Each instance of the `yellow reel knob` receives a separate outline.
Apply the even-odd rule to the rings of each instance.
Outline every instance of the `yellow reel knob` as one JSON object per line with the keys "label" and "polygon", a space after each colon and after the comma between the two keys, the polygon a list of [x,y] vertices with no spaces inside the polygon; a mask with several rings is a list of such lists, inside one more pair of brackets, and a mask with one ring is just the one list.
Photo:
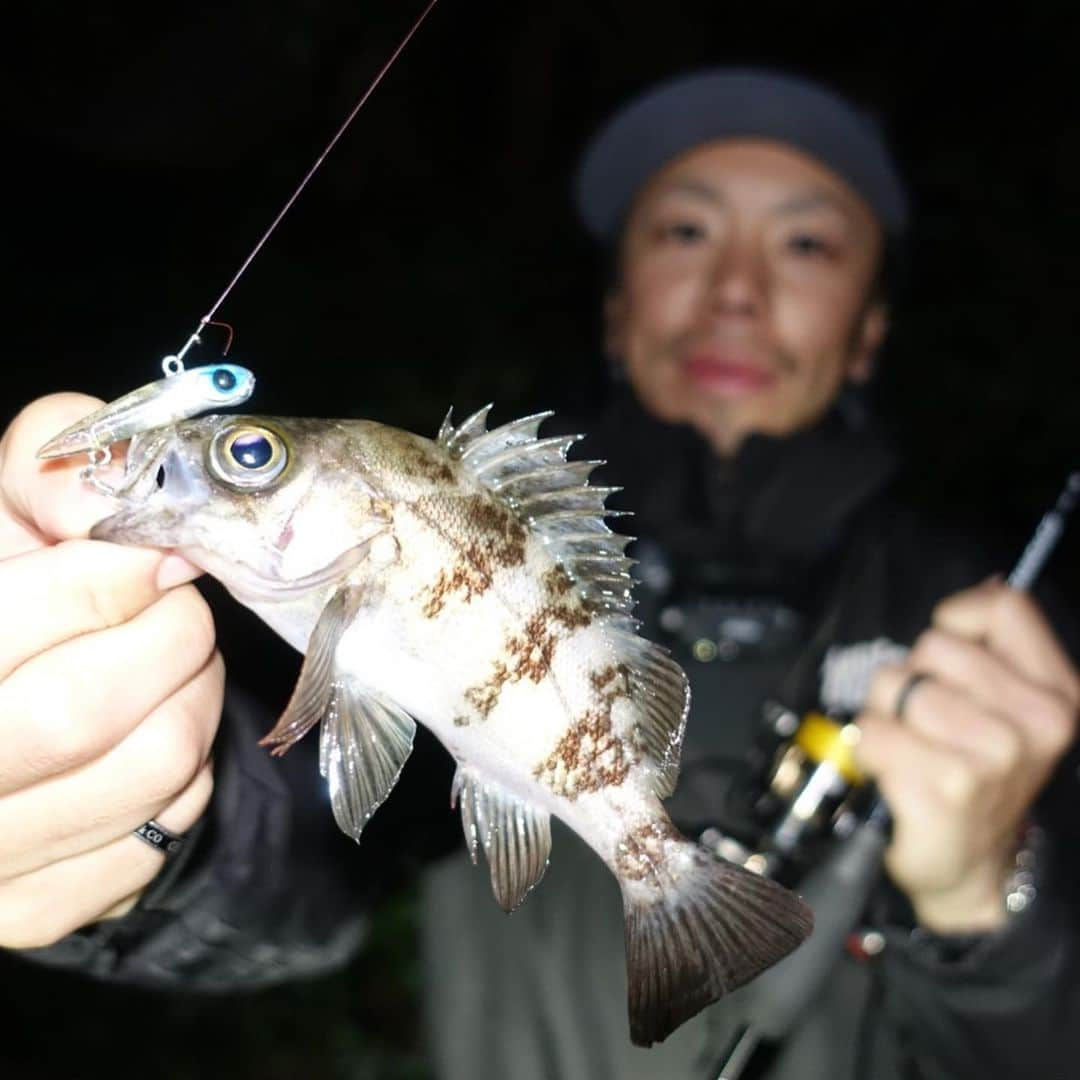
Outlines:
{"label": "yellow reel knob", "polygon": [[843,724],[822,713],[812,712],[805,715],[794,737],[795,744],[812,760],[818,763],[829,760],[845,780],[854,785],[863,783],[865,778],[854,762],[853,748],[859,742],[860,732],[854,724]]}

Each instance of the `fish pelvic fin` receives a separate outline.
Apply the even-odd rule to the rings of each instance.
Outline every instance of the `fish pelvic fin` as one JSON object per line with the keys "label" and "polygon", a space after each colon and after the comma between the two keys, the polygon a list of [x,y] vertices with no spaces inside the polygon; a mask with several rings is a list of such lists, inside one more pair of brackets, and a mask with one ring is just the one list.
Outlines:
{"label": "fish pelvic fin", "polygon": [[746,983],[795,949],[812,931],[813,916],[810,908],[796,895],[778,884],[684,842],[680,845],[690,852],[691,869],[661,890],[637,886],[620,878],[624,902],[629,1021],[632,1041],[643,1048],[663,1040],[681,1024],[724,995]]}
{"label": "fish pelvic fin", "polygon": [[415,721],[392,701],[364,687],[336,667],[336,651],[341,638],[354,619],[366,596],[365,586],[344,584],[335,592],[322,611],[309,640],[296,687],[280,720],[259,743],[273,747],[272,754],[280,757],[322,719],[319,766],[328,783],[334,816],[341,830],[357,841],[367,821],[393,788],[410,753],[416,729]]}
{"label": "fish pelvic fin", "polygon": [[394,702],[363,687],[347,677],[335,680],[328,709],[324,717],[320,737],[319,767],[328,784],[335,821],[344,832],[358,842],[364,826],[395,785],[411,751],[416,729],[416,722]]}
{"label": "fish pelvic fin", "polygon": [[477,862],[477,849],[482,846],[489,864],[492,887],[497,903],[507,912],[514,911],[543,876],[549,860],[551,843],[550,814],[535,807],[511,793],[496,782],[484,779],[474,771],[459,765],[453,782],[451,806],[460,801],[463,829],[473,864]]}

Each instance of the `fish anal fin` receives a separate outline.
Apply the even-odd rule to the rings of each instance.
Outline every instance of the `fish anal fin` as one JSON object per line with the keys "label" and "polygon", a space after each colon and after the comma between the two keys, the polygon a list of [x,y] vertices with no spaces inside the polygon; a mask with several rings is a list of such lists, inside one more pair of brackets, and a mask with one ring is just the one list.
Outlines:
{"label": "fish anal fin", "polygon": [[497,902],[507,913],[516,909],[542,877],[546,869],[551,847],[550,814],[533,806],[510,792],[496,782],[485,779],[474,771],[459,765],[454,781],[452,801],[459,800],[466,842],[474,864],[478,848],[482,847],[489,864],[492,887]]}
{"label": "fish anal fin", "polygon": [[411,751],[416,729],[416,722],[394,702],[345,677],[334,680],[320,736],[319,768],[328,783],[334,817],[342,831],[358,841],[366,823],[392,790]]}
{"label": "fish anal fin", "polygon": [[692,868],[662,889],[640,888],[623,880],[629,1015],[632,1042],[645,1047],[662,1040],[700,1010],[750,980],[794,950],[812,932],[813,912],[800,898],[782,886],[682,841],[692,860]]}
{"label": "fish anal fin", "polygon": [[362,602],[364,593],[362,586],[343,585],[332,596],[322,611],[310,636],[298,679],[286,708],[273,729],[260,740],[260,745],[271,746],[273,755],[280,756],[305,735],[323,716],[330,706],[335,674],[335,654],[342,635],[354,618]]}

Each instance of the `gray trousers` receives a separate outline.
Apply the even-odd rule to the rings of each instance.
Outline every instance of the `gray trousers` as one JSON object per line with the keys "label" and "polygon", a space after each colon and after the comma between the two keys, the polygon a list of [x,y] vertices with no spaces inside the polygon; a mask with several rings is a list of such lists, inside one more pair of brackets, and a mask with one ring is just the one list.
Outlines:
{"label": "gray trousers", "polygon": [[[429,869],[423,884],[423,939],[425,1014],[430,1049],[438,1080],[713,1080],[708,1069],[733,1032],[735,1019],[724,1014],[723,1002],[692,1019],[662,1043],[646,1051],[630,1044],[626,1005],[622,903],[617,882],[600,859],[575,836],[553,820],[553,859],[543,880],[515,913],[504,915],[492,897],[486,863],[471,864],[464,852]],[[857,964],[841,962],[823,993],[771,1066],[769,1080],[842,1080],[853,1075],[857,1021],[869,987],[866,973]],[[874,1079],[890,1080],[891,1069]]]}

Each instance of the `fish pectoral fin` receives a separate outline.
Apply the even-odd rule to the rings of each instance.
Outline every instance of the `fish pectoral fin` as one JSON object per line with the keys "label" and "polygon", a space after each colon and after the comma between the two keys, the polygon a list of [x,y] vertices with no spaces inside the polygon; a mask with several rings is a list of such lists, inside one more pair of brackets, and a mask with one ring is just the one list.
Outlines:
{"label": "fish pectoral fin", "polygon": [[363,586],[344,585],[335,592],[322,611],[311,634],[296,686],[282,715],[272,730],[260,741],[260,745],[273,746],[273,754],[280,756],[305,735],[328,711],[334,689],[336,650],[341,637],[357,613],[365,593]]}
{"label": "fish pectoral fin", "polygon": [[494,781],[489,780],[459,764],[452,789],[452,804],[460,798],[463,829],[472,860],[476,862],[478,846],[482,845],[489,864],[492,887],[497,902],[507,913],[516,909],[542,877],[547,867],[551,849],[550,814],[521,799]]}
{"label": "fish pectoral fin", "polygon": [[345,677],[334,681],[329,707],[325,715],[320,738],[320,773],[327,778],[335,820],[345,833],[358,841],[366,823],[392,790],[411,751],[416,728],[416,722],[395,703]]}

